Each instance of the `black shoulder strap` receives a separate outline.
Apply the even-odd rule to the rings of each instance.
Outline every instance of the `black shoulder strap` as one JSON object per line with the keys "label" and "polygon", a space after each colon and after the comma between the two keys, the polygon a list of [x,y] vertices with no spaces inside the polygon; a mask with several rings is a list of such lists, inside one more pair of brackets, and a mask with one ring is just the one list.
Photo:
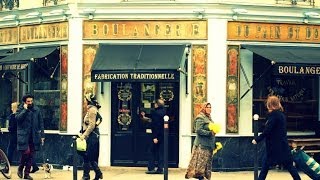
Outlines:
{"label": "black shoulder strap", "polygon": [[98,111],[97,114],[96,118],[97,122],[98,120],[102,121],[102,117]]}

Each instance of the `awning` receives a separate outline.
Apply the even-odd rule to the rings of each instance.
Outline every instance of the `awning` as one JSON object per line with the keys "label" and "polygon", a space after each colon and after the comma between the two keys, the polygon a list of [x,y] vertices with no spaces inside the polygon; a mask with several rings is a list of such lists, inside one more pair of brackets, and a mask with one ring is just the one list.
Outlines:
{"label": "awning", "polygon": [[3,70],[22,70],[27,68],[29,62],[33,59],[42,58],[52,53],[58,47],[39,47],[35,48],[31,48],[23,49],[18,52],[0,59],[0,71]]}
{"label": "awning", "polygon": [[5,50],[0,50],[0,58],[2,58],[13,54],[12,50],[13,51],[14,50],[10,49],[9,50],[7,49]]}
{"label": "awning", "polygon": [[55,50],[58,48],[56,47],[39,47],[35,48],[31,48],[23,49],[18,52],[4,58],[0,59],[0,64],[14,64],[23,62],[27,62],[33,59],[42,58],[50,54]]}
{"label": "awning", "polygon": [[291,46],[278,46],[258,45],[241,45],[242,47],[251,51],[263,57],[272,61],[274,61],[277,63],[290,63],[309,64],[320,64],[320,47],[313,47]]}
{"label": "awning", "polygon": [[186,44],[164,45],[142,45],[132,44],[128,45],[118,44],[100,44],[92,66],[91,79],[93,82],[112,81],[158,81],[162,80],[171,81],[179,81],[180,68],[183,69]]}

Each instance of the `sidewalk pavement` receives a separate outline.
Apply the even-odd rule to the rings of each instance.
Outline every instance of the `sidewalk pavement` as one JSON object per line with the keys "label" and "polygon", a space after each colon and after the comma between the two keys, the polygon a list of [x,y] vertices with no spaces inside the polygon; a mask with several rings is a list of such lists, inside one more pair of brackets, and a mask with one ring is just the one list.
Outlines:
{"label": "sidewalk pavement", "polygon": [[[165,176],[157,174],[145,174],[146,168],[142,167],[107,167],[103,169],[103,174],[104,180],[163,180]],[[212,172],[212,180],[254,180],[254,175],[253,171],[237,171],[235,172]],[[54,169],[51,174],[51,179],[60,180],[73,180],[73,173],[72,169],[70,170]],[[266,180],[290,180],[292,179],[290,175],[287,171],[279,170],[270,170]],[[184,180],[185,169],[175,168],[170,168],[168,175],[168,180]],[[42,169],[35,173],[30,175],[36,180],[44,179],[45,175]],[[17,166],[12,166],[12,180],[19,180],[17,174]],[[310,180],[310,178],[302,172],[299,172],[300,176],[301,176],[302,180]],[[82,170],[78,170],[77,175],[77,180],[81,180],[82,174]],[[91,179],[93,179],[95,174],[91,170]],[[0,180],[5,179],[0,173]]]}

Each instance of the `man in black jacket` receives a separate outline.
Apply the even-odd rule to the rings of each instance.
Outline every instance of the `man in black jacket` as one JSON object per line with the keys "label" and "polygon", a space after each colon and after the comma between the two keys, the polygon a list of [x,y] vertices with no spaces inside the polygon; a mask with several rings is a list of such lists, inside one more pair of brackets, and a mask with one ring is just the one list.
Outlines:
{"label": "man in black jacket", "polygon": [[[155,110],[152,112],[151,117],[152,120],[151,124],[152,134],[152,138],[151,155],[149,156],[148,169],[147,174],[163,174],[163,170],[164,162],[163,163],[164,147],[163,141],[164,137],[164,122],[163,118],[166,114],[166,111],[164,107],[164,102],[162,99],[158,99],[155,104]],[[156,171],[155,168],[155,159],[157,159],[158,163],[158,167]]]}
{"label": "man in black jacket", "polygon": [[[33,101],[34,97],[28,94],[22,97],[23,104],[20,105],[16,113],[17,127],[17,148],[21,153],[21,158],[19,164],[17,173],[19,178],[30,179],[34,179],[29,175],[32,164],[33,157],[35,151],[39,150],[40,146],[40,143],[44,144],[44,124],[40,110],[37,106],[34,106]],[[22,174],[24,170],[24,175]]]}

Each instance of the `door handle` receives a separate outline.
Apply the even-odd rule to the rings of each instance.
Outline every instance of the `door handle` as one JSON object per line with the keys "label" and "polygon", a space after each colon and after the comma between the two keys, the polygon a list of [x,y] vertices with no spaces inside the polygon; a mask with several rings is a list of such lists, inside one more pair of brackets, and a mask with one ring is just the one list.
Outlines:
{"label": "door handle", "polygon": [[139,114],[140,110],[140,107],[138,105],[137,110],[137,115],[141,115]]}

